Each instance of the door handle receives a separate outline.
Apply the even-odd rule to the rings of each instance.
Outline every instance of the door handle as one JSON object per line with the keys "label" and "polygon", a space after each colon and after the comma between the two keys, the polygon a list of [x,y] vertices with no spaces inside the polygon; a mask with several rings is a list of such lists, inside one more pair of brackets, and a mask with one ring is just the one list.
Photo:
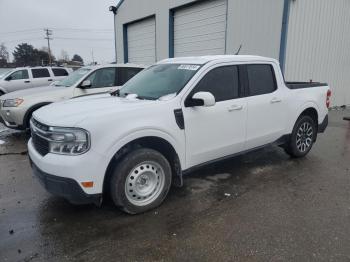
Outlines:
{"label": "door handle", "polygon": [[48,79],[48,81],[53,81],[53,79]]}
{"label": "door handle", "polygon": [[24,83],[31,83],[29,82],[31,81],[28,80],[24,81]]}
{"label": "door handle", "polygon": [[243,106],[241,105],[233,105],[229,107],[228,106],[228,110],[229,112],[242,110],[243,108]]}
{"label": "door handle", "polygon": [[278,103],[282,101],[281,99],[274,97],[276,98],[274,98],[270,101],[273,105],[273,103]]}

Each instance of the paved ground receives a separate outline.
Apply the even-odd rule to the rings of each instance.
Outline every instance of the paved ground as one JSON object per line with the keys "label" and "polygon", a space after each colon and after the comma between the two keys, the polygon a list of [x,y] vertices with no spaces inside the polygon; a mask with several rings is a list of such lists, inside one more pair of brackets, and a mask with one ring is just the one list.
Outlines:
{"label": "paved ground", "polygon": [[154,211],[139,216],[130,216],[122,213],[115,209],[110,202],[104,204],[102,208],[91,206],[74,206],[59,198],[53,197],[46,193],[32,176],[25,150],[25,135],[19,133],[11,134],[6,131],[0,132],[0,143],[4,140],[5,144],[0,145],[0,261],[202,261],[350,261],[350,124],[340,119],[345,115],[350,115],[350,111],[332,111],[328,131],[320,136],[316,145],[307,158],[298,160],[291,159],[278,148],[269,148],[237,158],[192,174],[185,179],[185,186],[180,189],[173,189],[164,204]]}

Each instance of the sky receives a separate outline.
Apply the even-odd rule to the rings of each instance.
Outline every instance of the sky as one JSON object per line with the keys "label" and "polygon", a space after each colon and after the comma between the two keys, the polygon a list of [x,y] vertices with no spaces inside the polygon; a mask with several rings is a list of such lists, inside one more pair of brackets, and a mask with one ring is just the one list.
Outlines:
{"label": "sky", "polygon": [[[87,65],[93,59],[99,63],[105,63],[114,61],[114,36],[113,15],[108,9],[110,5],[115,5],[119,0],[0,0],[0,43],[5,43],[11,55],[17,45],[24,42],[32,45],[37,48],[47,47],[47,40],[44,39],[44,28],[52,29],[53,34],[51,43],[50,43],[53,55],[57,58],[61,58],[63,50],[67,52],[70,58],[75,54],[79,54]],[[12,54],[10,58],[12,61]]]}

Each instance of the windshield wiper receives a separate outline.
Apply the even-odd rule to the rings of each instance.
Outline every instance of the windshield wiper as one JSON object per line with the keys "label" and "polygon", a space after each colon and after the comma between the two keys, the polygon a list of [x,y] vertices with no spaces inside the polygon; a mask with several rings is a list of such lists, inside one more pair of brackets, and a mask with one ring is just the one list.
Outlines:
{"label": "windshield wiper", "polygon": [[111,94],[109,95],[114,96],[118,96],[119,98],[120,94],[120,90],[118,89],[109,93]]}

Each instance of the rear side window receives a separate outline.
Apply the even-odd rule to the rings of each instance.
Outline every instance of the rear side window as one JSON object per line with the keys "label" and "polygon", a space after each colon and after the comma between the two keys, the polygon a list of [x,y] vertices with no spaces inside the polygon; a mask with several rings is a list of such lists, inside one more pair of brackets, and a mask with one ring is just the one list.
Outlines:
{"label": "rear side window", "polygon": [[252,96],[261,95],[270,93],[274,92],[277,88],[276,82],[275,79],[274,71],[271,65],[257,64],[255,65],[247,65],[247,69],[249,85],[249,95]]}
{"label": "rear side window", "polygon": [[206,74],[192,91],[190,97],[192,97],[194,93],[200,92],[200,91],[212,93],[214,95],[216,102],[218,102],[233,99],[239,97],[239,85],[238,66],[225,66],[223,67],[219,67],[212,70]]}
{"label": "rear side window", "polygon": [[33,76],[33,78],[43,78],[50,77],[50,75],[48,69],[44,68],[40,68],[42,69],[31,69]]}
{"label": "rear side window", "polygon": [[123,85],[129,80],[141,71],[144,69],[140,68],[132,68],[124,67],[120,67],[118,68],[117,69],[117,86],[121,86]]}
{"label": "rear side window", "polygon": [[68,72],[64,69],[58,68],[52,68],[52,70],[55,76],[68,76]]}

